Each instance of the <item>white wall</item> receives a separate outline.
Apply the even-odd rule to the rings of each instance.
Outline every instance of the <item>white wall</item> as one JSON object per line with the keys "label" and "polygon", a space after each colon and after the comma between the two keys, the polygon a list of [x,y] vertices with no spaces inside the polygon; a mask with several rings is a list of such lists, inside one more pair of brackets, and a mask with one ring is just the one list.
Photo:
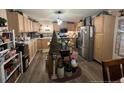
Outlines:
{"label": "white wall", "polygon": [[[44,33],[49,33],[53,32],[53,23],[49,21],[42,21],[44,22],[39,22],[42,24],[41,29],[41,33],[44,32],[42,33],[46,32]],[[50,32],[48,31],[49,32],[45,31],[45,27],[47,27],[47,26],[51,28],[51,30]]]}

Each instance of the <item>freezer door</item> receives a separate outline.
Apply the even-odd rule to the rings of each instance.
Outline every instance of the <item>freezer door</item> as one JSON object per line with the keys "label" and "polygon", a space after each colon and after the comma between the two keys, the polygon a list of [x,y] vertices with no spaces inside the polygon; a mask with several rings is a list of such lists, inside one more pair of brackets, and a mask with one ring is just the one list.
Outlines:
{"label": "freezer door", "polygon": [[83,38],[82,51],[82,56],[88,60],[88,61],[92,60],[93,56],[93,35],[94,37],[93,27],[91,26],[85,26],[85,29],[83,31],[83,36],[82,40]]}
{"label": "freezer door", "polygon": [[83,31],[83,46],[82,44],[83,48],[88,48],[89,38],[89,27],[85,27],[85,29]]}

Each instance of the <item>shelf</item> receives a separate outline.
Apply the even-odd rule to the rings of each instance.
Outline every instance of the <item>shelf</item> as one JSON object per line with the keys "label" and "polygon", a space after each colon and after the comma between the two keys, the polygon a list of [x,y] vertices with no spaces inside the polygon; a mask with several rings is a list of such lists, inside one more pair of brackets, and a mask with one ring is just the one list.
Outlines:
{"label": "shelf", "polygon": [[3,61],[3,65],[7,64],[7,63],[18,55],[19,54],[16,54],[14,55],[8,59],[4,62]]}
{"label": "shelf", "polygon": [[6,78],[6,82],[16,70],[20,65],[19,63],[8,76]]}
{"label": "shelf", "polygon": [[11,42],[7,42],[0,44],[0,46],[6,44],[13,42],[14,41],[9,41]]}
{"label": "shelf", "polygon": [[11,49],[5,49],[7,50],[0,51],[0,54],[3,54],[9,51]]}

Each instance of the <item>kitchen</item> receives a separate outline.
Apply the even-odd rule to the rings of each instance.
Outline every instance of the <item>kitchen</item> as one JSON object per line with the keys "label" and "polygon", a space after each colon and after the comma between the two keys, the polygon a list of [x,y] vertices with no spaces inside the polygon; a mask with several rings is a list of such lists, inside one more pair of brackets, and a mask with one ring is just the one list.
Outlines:
{"label": "kitchen", "polygon": [[100,9],[58,9],[0,9],[0,15],[1,19],[0,20],[5,19],[3,24],[0,23],[0,27],[1,39],[0,46],[1,44],[0,53],[1,58],[0,61],[0,82],[5,83],[15,83],[13,82],[22,83],[48,83],[55,82],[53,83],[60,82],[74,83],[95,82],[104,82],[109,81],[110,83],[112,77],[112,82],[118,80],[117,78],[123,77],[123,75],[113,79],[114,76],[106,76],[106,71],[104,67],[104,61],[108,60],[112,60],[116,59],[123,58],[124,54],[123,37],[123,27],[124,19],[123,21],[124,12],[123,10],[105,9],[106,10]]}

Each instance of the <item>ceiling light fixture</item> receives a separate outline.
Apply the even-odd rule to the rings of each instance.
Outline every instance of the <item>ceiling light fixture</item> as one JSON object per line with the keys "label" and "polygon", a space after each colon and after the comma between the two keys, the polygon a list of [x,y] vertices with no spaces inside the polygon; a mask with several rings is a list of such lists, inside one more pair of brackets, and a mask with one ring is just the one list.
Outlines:
{"label": "ceiling light fixture", "polygon": [[57,24],[60,25],[64,22],[59,18],[57,18]]}
{"label": "ceiling light fixture", "polygon": [[58,16],[58,18],[56,20],[58,25],[61,25],[63,22],[61,18],[59,17],[61,13],[62,15],[63,12],[59,10],[54,12],[56,13],[55,14],[59,15]]}

